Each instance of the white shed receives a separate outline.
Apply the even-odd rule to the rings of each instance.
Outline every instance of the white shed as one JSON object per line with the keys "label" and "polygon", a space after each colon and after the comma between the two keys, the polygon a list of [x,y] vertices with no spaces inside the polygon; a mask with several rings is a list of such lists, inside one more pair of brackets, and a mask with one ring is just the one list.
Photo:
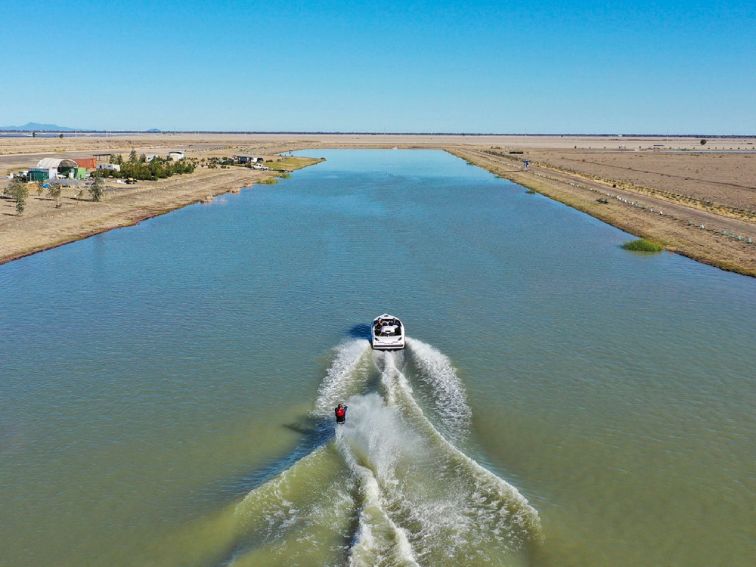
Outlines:
{"label": "white shed", "polygon": [[56,179],[59,177],[63,177],[72,169],[76,169],[78,165],[75,160],[63,158],[52,158],[51,157],[40,159],[36,167],[38,169],[48,170],[50,180]]}
{"label": "white shed", "polygon": [[167,159],[177,161],[185,158],[185,152],[182,150],[173,150],[168,153],[167,155]]}

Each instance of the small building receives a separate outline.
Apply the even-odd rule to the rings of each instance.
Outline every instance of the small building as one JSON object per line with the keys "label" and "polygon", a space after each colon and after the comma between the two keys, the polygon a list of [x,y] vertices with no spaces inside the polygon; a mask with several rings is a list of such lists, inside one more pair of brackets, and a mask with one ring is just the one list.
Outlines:
{"label": "small building", "polygon": [[149,154],[145,154],[145,162],[148,163],[152,162],[154,159],[158,157],[158,155],[156,154],[151,153]]}
{"label": "small building", "polygon": [[260,156],[248,155],[243,154],[239,155],[234,155],[233,157],[237,164],[245,164],[252,163],[250,164],[260,163],[264,163],[264,158]]}
{"label": "small building", "polygon": [[28,180],[34,182],[40,182],[49,180],[49,170],[41,168],[29,168],[27,175]]}
{"label": "small building", "polygon": [[97,157],[86,157],[84,158],[76,158],[75,160],[78,165],[83,168],[95,169],[97,164]]}
{"label": "small building", "polygon": [[170,151],[167,155],[167,159],[175,161],[179,161],[180,160],[185,159],[185,152],[182,150],[172,150],[174,151]]}
{"label": "small building", "polygon": [[42,158],[38,163],[36,169],[43,169],[48,171],[49,179],[53,179],[69,177],[72,173],[75,174],[75,171],[78,166],[75,160],[64,158]]}
{"label": "small building", "polygon": [[115,171],[120,172],[120,165],[116,164],[104,163],[102,163],[97,165],[96,169],[99,170]]}

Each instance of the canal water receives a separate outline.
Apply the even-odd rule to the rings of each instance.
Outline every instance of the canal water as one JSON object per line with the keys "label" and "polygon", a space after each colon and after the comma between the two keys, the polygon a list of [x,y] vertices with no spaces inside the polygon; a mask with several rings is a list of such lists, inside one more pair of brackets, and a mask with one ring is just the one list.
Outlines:
{"label": "canal water", "polygon": [[[440,151],[316,151],[328,160],[271,186],[262,186],[0,266],[0,565],[199,565],[501,565],[524,566],[752,565],[754,560],[756,303],[755,281],[666,253],[643,256],[619,248],[629,235]],[[407,350],[375,354],[365,339],[370,319],[385,311],[403,318],[409,336]],[[335,429],[331,408],[341,400],[349,406],[347,424]]]}

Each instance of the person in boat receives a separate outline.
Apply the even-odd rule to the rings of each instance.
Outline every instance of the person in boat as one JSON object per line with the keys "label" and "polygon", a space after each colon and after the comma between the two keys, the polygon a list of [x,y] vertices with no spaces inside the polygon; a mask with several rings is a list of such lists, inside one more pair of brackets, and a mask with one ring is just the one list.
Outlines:
{"label": "person in boat", "polygon": [[335,415],[337,424],[343,424],[345,421],[346,412],[348,408],[346,405],[339,403],[335,410]]}

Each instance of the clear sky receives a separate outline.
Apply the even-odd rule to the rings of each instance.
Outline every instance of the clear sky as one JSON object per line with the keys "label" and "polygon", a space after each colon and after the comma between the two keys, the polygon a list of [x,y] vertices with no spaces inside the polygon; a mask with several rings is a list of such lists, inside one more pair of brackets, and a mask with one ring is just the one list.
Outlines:
{"label": "clear sky", "polygon": [[191,130],[584,133],[661,133],[756,134],[756,1],[683,0],[587,1],[379,1],[319,2],[312,0],[221,1],[3,0],[0,4],[0,125],[41,122],[91,129],[182,129]]}

